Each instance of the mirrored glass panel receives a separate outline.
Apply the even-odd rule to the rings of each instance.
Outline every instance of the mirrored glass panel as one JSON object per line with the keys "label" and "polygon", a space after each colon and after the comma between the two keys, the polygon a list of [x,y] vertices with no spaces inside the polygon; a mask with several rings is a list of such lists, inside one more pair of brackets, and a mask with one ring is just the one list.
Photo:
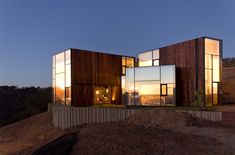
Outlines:
{"label": "mirrored glass panel", "polygon": [[56,81],[55,79],[56,83],[56,102],[60,103],[64,103],[65,99],[65,87],[64,83],[65,85],[64,73],[61,73],[56,75]]}
{"label": "mirrored glass panel", "polygon": [[148,51],[150,52],[147,52],[139,54],[138,55],[139,62],[139,66],[152,66],[152,51]]}
{"label": "mirrored glass panel", "polygon": [[155,50],[153,52],[153,59],[159,59],[159,49]]}
{"label": "mirrored glass panel", "polygon": [[70,65],[66,65],[66,87],[71,87],[71,65],[69,64]]}
{"label": "mirrored glass panel", "polygon": [[134,68],[126,68],[126,72],[125,87],[125,92],[123,96],[124,103],[126,103],[128,105],[134,105],[135,96],[134,81]]}
{"label": "mirrored glass panel", "polygon": [[52,79],[55,79],[55,68],[53,68],[52,71]]}
{"label": "mirrored glass panel", "polygon": [[67,105],[71,105],[71,87],[66,87],[65,90],[66,104]]}
{"label": "mirrored glass panel", "polygon": [[154,66],[159,66],[159,60],[154,60],[153,62]]}
{"label": "mirrored glass panel", "polygon": [[[126,72],[125,87],[125,91],[124,95],[126,95],[126,100],[123,101],[129,105],[162,105],[160,104],[169,105],[174,105],[175,103],[175,77],[170,77],[172,78],[167,77],[167,79],[160,79],[160,74],[161,76],[160,70],[165,73],[164,74],[164,75],[171,76],[175,76],[175,74],[170,74],[167,72],[175,72],[175,68],[173,64],[168,66],[142,67],[131,68],[127,68]],[[163,80],[164,84],[163,92],[165,96],[164,98],[161,98],[161,91],[160,86]],[[159,68],[164,67],[161,69]],[[160,102],[162,101],[163,103]]]}
{"label": "mirrored glass panel", "polygon": [[125,81],[126,77],[125,76],[121,76],[121,82],[122,94],[126,93],[125,92],[125,84],[126,82]]}
{"label": "mirrored glass panel", "polygon": [[154,80],[160,80],[160,67],[138,67],[140,68],[135,68],[135,81],[142,81],[151,80],[149,81]]}
{"label": "mirrored glass panel", "polygon": [[169,65],[165,66],[161,66],[161,83],[175,83],[175,66],[173,65]]}
{"label": "mirrored glass panel", "polygon": [[205,68],[212,69],[212,55],[207,55],[206,53],[205,58]]}
{"label": "mirrored glass panel", "polygon": [[213,83],[213,105],[218,105],[218,83]]}
{"label": "mirrored glass panel", "polygon": [[220,63],[219,56],[213,56],[213,81],[215,82],[219,82],[220,80]]}
{"label": "mirrored glass panel", "polygon": [[208,105],[212,105],[212,70],[208,69],[205,69],[205,89],[206,103]]}
{"label": "mirrored glass panel", "polygon": [[71,50],[70,49],[65,52],[66,58],[66,64],[70,64],[71,62]]}
{"label": "mirrored glass panel", "polygon": [[205,38],[205,52],[206,54],[219,55],[219,50],[220,52],[219,47],[219,41],[211,39]]}
{"label": "mirrored glass panel", "polygon": [[161,84],[161,96],[167,96],[167,84]]}
{"label": "mirrored glass panel", "polygon": [[56,55],[56,73],[60,73],[64,72],[65,68],[64,70],[65,66],[64,57],[64,52],[61,53]]}
{"label": "mirrored glass panel", "polygon": [[160,81],[146,81],[140,82],[136,81],[135,84],[135,88],[136,94],[135,99],[136,97],[136,101],[135,105],[160,105]]}
{"label": "mirrored glass panel", "polygon": [[164,89],[163,91],[166,89],[167,91],[167,95],[163,96],[161,96],[161,105],[170,105],[168,106],[175,105],[176,103],[176,99],[175,94],[176,96],[175,88],[175,84],[166,84],[166,86],[167,88],[162,88]]}
{"label": "mirrored glass panel", "polygon": [[53,56],[52,59],[52,68],[55,68],[55,56]]}

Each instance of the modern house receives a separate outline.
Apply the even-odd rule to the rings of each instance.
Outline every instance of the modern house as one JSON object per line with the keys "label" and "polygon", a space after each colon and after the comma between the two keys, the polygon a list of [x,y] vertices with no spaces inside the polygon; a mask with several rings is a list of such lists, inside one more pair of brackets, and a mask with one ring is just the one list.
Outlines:
{"label": "modern house", "polygon": [[221,90],[222,62],[222,40],[206,37],[203,37],[194,39],[139,53],[136,57],[117,55],[97,52],[77,49],[69,49],[54,55],[52,69],[53,101],[55,103],[73,106],[88,106],[100,104],[122,104],[132,106],[162,106],[189,105],[200,95],[204,99],[206,106],[222,104]]}

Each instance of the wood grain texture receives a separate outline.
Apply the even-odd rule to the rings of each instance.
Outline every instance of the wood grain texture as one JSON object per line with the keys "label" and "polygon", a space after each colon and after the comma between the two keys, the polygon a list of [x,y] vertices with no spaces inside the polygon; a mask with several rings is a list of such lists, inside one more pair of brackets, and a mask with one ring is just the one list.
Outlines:
{"label": "wood grain texture", "polygon": [[111,87],[111,90],[115,97],[114,101],[111,102],[114,104],[121,104],[121,83],[122,65],[121,61],[123,56],[95,52],[82,50],[72,49],[72,76],[72,81],[71,79],[72,87],[72,106],[87,106],[93,104],[94,96],[94,87],[96,86]]}
{"label": "wood grain texture", "polygon": [[203,38],[198,38],[200,39],[196,39],[183,42],[160,48],[160,65],[172,65],[172,64],[176,65],[176,101],[177,105],[189,105],[195,98],[195,91],[204,88],[204,65],[203,44]]}

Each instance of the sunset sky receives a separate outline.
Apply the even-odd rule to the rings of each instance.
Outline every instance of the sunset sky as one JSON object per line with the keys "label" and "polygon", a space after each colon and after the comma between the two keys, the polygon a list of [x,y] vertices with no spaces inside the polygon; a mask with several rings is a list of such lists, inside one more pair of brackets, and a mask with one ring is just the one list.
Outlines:
{"label": "sunset sky", "polygon": [[144,0],[45,0],[0,0],[0,85],[35,86],[47,87],[51,85],[51,58],[53,54],[68,48],[79,48],[118,54],[129,55],[135,56],[136,53],[150,49],[157,48],[181,41],[203,36],[208,36],[223,39],[223,49],[224,57],[235,57],[235,0]]}

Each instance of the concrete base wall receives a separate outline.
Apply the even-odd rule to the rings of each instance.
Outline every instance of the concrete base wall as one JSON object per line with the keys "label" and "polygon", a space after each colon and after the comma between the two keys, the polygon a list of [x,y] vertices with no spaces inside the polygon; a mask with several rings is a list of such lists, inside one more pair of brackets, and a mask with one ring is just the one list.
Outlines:
{"label": "concrete base wall", "polygon": [[[49,103],[48,106],[48,111],[52,113],[53,119],[53,124],[55,127],[64,129],[81,124],[92,123],[96,122],[97,123],[109,122],[114,121],[123,120],[128,117],[143,109],[139,108],[112,108],[104,107],[106,108],[94,107],[73,107],[54,104]],[[208,111],[178,111],[181,112],[186,112],[190,113],[193,117],[196,117],[202,119],[213,121],[222,121],[222,112]]]}

